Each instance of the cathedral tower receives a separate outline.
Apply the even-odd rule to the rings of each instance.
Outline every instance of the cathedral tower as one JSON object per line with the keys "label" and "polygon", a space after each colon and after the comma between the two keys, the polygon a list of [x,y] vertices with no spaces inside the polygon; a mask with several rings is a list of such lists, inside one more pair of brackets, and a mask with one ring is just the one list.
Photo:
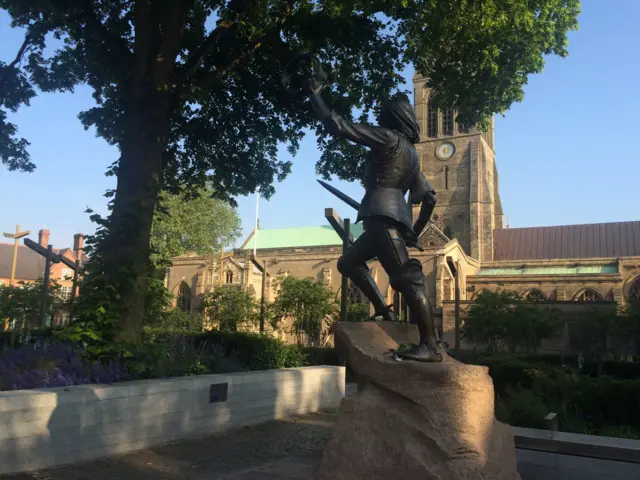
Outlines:
{"label": "cathedral tower", "polygon": [[[458,124],[455,119],[456,115],[453,109],[437,110],[430,101],[431,93],[424,77],[417,74],[413,76],[415,112],[421,129],[421,141],[416,147],[421,160],[421,168],[437,193],[437,203],[432,220],[449,238],[457,238],[467,254],[480,261],[493,260],[493,229],[503,228],[503,213],[498,188],[498,175],[495,161],[493,123],[493,117],[488,131],[482,132],[477,127]],[[414,209],[414,219],[418,212],[419,207]]]}

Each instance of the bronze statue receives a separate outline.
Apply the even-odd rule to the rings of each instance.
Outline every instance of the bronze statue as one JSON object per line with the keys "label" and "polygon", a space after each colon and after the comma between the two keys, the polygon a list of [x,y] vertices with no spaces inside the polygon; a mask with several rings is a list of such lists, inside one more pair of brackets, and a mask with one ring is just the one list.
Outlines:
{"label": "bronze statue", "polygon": [[[405,96],[389,99],[383,105],[378,119],[379,127],[353,123],[330,109],[323,100],[321,94],[326,76],[318,60],[308,55],[303,59],[310,62],[317,72],[298,80],[298,86],[309,98],[316,114],[330,133],[369,148],[363,182],[365,194],[359,207],[356,223],[362,221],[365,231],[347,250],[338,261],[338,271],[351,279],[373,304],[376,314],[389,321],[397,321],[395,314],[386,303],[366,265],[367,261],[377,258],[389,277],[392,288],[403,295],[420,332],[420,343],[407,351],[395,353],[399,358],[427,362],[440,362],[442,357],[426,288],[426,280],[419,260],[409,257],[407,246],[415,246],[419,237],[430,218],[436,203],[435,191],[421,172],[418,155],[413,145],[419,141],[420,128],[409,100]],[[408,191],[412,205],[422,204],[416,223],[412,224],[412,207],[404,198]],[[285,68],[287,79],[283,74],[283,84],[291,85],[291,77]]]}

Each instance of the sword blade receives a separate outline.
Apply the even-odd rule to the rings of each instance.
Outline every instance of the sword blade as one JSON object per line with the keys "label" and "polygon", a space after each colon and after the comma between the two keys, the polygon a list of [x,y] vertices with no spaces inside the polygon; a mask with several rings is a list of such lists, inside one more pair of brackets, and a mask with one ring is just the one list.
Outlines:
{"label": "sword blade", "polygon": [[317,180],[322,186],[334,195],[350,206],[356,210],[360,210],[360,203],[356,201],[350,197],[334,187],[327,183],[321,180]]}

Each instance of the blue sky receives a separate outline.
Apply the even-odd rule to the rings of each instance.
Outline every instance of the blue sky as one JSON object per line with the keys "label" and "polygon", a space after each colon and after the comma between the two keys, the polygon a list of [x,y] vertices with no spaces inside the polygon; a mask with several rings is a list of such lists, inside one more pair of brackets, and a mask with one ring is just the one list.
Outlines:
{"label": "blue sky", "polygon": [[[502,203],[511,227],[519,227],[640,220],[637,205],[640,171],[640,154],[633,139],[638,137],[640,55],[637,50],[640,40],[637,20],[640,16],[640,1],[634,0],[584,0],[579,31],[570,33],[569,58],[549,57],[544,73],[529,78],[524,101],[513,105],[504,117],[496,117],[495,134]],[[51,231],[51,242],[58,247],[71,246],[74,232],[92,233],[93,227],[84,211],[87,206],[104,213],[106,202],[102,194],[114,185],[114,180],[103,176],[106,167],[117,158],[117,151],[90,131],[85,132],[76,115],[94,104],[89,89],[81,86],[72,94],[42,94],[11,118],[31,144],[31,155],[38,168],[33,174],[10,172],[0,166],[0,194],[4,197],[0,211],[0,231],[12,231],[17,223],[33,232],[45,226]],[[343,217],[355,215],[316,183],[315,164],[320,155],[313,136],[307,136],[293,162],[293,171],[285,181],[276,185],[276,194],[268,201],[260,200],[260,228],[276,228],[324,224],[324,207],[336,207]],[[13,58],[23,38],[21,32],[10,29],[7,15],[0,11],[0,59],[7,61]],[[255,197],[238,198],[245,236],[252,230],[255,219]],[[363,193],[358,185],[335,181],[334,185],[357,198]],[[408,65],[404,73],[409,86],[414,69]],[[283,148],[282,157],[290,157]]]}

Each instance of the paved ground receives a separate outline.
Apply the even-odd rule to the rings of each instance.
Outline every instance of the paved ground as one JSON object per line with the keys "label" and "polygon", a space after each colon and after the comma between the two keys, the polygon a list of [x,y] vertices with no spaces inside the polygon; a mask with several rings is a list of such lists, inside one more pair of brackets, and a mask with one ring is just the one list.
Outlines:
{"label": "paved ground", "polygon": [[[335,419],[335,411],[326,411],[282,421],[275,421],[219,435],[185,441],[96,461],[13,475],[0,475],[0,480],[183,480],[294,480],[311,480],[325,443],[329,439]],[[347,394],[355,390],[354,386],[348,385]]]}

